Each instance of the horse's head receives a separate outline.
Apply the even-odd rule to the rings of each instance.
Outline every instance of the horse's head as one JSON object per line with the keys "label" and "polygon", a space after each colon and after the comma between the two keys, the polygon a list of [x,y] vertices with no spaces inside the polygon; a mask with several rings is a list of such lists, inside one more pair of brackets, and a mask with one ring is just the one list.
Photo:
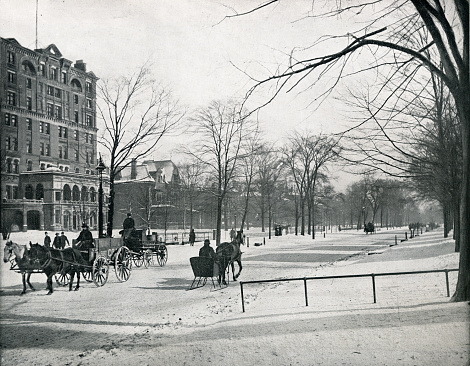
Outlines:
{"label": "horse's head", "polygon": [[3,259],[4,263],[7,263],[13,255],[13,242],[10,240],[8,240],[5,244],[4,253],[4,257]]}

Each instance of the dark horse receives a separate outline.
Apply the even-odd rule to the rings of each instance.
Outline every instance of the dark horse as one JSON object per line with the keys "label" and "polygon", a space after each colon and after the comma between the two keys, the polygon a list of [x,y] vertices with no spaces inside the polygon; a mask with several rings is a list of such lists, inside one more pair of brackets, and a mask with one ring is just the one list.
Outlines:
{"label": "dark horse", "polygon": [[[14,258],[15,263],[12,262],[12,267],[10,268],[17,269],[22,275],[23,290],[21,293],[22,295],[26,293],[26,284],[28,284],[31,290],[34,291],[36,290],[30,282],[30,278],[32,273],[41,269],[39,263],[32,256],[31,250],[25,245],[20,245],[9,240],[5,243],[4,254],[4,262],[6,263]],[[34,246],[30,242],[30,247]]]}
{"label": "dark horse", "polygon": [[[243,244],[243,235],[241,231],[238,231],[235,239],[231,242],[226,242],[222,243],[218,246],[216,250],[216,254],[219,258],[218,262],[220,267],[219,270],[219,283],[221,282],[225,285],[227,284],[225,278],[225,273],[229,264],[231,265],[232,270],[233,280],[236,281],[240,274],[242,270],[241,256],[242,254],[240,247],[241,244]],[[239,271],[235,276],[234,262],[238,262]]]}
{"label": "dark horse", "polygon": [[80,272],[88,269],[89,263],[82,255],[79,249],[75,248],[56,249],[52,248],[46,248],[40,245],[35,246],[33,243],[30,251],[32,257],[38,261],[42,270],[47,275],[47,290],[49,290],[48,295],[53,294],[53,276],[57,273],[66,273],[70,274],[69,291],[72,290],[74,275],[77,274],[77,284],[75,288],[75,292],[79,289],[80,277]]}

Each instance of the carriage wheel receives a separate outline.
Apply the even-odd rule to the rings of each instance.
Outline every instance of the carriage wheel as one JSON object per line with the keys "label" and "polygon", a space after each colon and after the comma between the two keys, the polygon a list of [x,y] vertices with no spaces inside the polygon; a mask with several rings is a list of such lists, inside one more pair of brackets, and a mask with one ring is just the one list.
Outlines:
{"label": "carriage wheel", "polygon": [[147,268],[151,265],[153,264],[153,260],[152,251],[148,249],[143,254],[143,263],[145,268]]}
{"label": "carriage wheel", "polygon": [[130,276],[131,270],[132,261],[130,252],[128,248],[122,245],[117,251],[114,265],[115,269],[115,273],[117,278],[120,282],[124,282],[128,280]]}
{"label": "carriage wheel", "polygon": [[165,266],[166,263],[168,258],[168,251],[166,246],[162,244],[160,244],[157,249],[157,261],[160,266]]}
{"label": "carriage wheel", "polygon": [[132,253],[132,256],[133,262],[136,266],[137,267],[141,267],[144,263],[144,258],[143,253]]}
{"label": "carriage wheel", "polygon": [[68,273],[59,273],[55,274],[55,279],[58,285],[61,286],[66,286],[69,284],[70,280],[70,274]]}
{"label": "carriage wheel", "polygon": [[82,274],[83,278],[88,282],[93,282],[93,277],[92,272],[88,271],[83,271]]}
{"label": "carriage wheel", "polygon": [[92,268],[92,272],[90,273],[92,277],[92,280],[97,287],[100,287],[104,285],[107,281],[109,273],[109,266],[108,262],[106,258],[102,256],[99,256],[94,260]]}

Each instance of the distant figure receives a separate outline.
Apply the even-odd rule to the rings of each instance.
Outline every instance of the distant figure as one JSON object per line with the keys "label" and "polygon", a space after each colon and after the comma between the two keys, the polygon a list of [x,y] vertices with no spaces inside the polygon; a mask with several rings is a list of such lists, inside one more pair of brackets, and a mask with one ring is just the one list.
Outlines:
{"label": "distant figure", "polygon": [[216,257],[216,255],[214,249],[210,246],[210,242],[209,239],[205,239],[204,242],[204,246],[200,249],[199,254],[200,257],[209,257],[215,259]]}
{"label": "distant figure", "polygon": [[53,243],[53,247],[56,249],[61,249],[61,241],[59,235],[59,233],[55,233],[55,237]]}
{"label": "distant figure", "polygon": [[48,236],[48,232],[45,232],[44,245],[45,246],[43,247],[50,248],[51,240],[52,239]]}
{"label": "distant figure", "polygon": [[193,228],[192,230],[191,228],[189,236],[189,240],[190,246],[194,246],[196,236]]}
{"label": "distant figure", "polygon": [[94,248],[92,233],[89,230],[88,224],[84,223],[82,225],[82,230],[79,235],[77,239],[77,245],[76,243],[77,248],[82,249]]}
{"label": "distant figure", "polygon": [[123,222],[123,229],[126,230],[135,228],[135,223],[133,218],[131,217],[131,213],[128,213],[126,218]]}
{"label": "distant figure", "polygon": [[236,234],[234,228],[232,228],[230,232],[230,238],[232,242],[235,238],[236,236]]}
{"label": "distant figure", "polygon": [[60,238],[61,242],[61,247],[63,250],[66,246],[70,246],[70,244],[68,239],[65,235],[63,231],[62,230]]}

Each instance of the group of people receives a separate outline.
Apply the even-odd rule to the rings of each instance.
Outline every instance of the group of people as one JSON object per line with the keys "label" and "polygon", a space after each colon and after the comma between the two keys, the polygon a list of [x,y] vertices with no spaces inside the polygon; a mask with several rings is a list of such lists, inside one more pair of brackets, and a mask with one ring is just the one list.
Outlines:
{"label": "group of people", "polygon": [[[53,242],[52,246],[57,249],[63,249],[67,246],[71,246],[68,239],[65,235],[63,230],[59,236],[59,233],[55,233],[54,241]],[[47,232],[45,232],[44,245],[46,247],[51,247],[51,239]]]}
{"label": "group of people", "polygon": [[[89,227],[86,223],[82,223],[82,229],[79,235],[76,240],[77,243],[84,244],[88,247],[92,247],[94,239]],[[58,249],[63,249],[66,247],[70,247],[70,242],[62,230],[60,236],[57,232],[52,243],[53,248]],[[45,248],[51,248],[51,239],[48,233],[49,232],[45,232],[44,243]]]}

